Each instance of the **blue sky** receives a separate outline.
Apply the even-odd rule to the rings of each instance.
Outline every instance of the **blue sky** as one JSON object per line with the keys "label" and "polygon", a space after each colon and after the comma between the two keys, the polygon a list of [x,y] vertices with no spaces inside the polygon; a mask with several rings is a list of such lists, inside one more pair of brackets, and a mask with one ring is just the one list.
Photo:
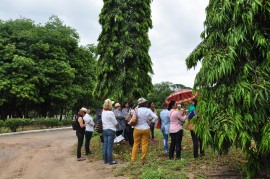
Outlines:
{"label": "blue sky", "polygon": [[[196,69],[187,70],[185,63],[185,60],[195,47],[201,42],[200,35],[203,30],[203,23],[205,19],[205,9],[208,4],[209,0],[154,0],[151,5],[152,13],[153,28],[149,31],[149,35],[151,42],[150,54],[153,64],[154,75],[152,77],[153,83],[159,83],[165,81],[169,81],[176,84],[183,84],[192,88],[195,77],[200,68],[200,64]],[[77,30],[80,36],[80,45],[93,44],[97,44],[97,39],[101,31],[101,27],[98,22],[98,18],[104,1],[98,0],[13,0],[1,0],[0,7],[0,14],[1,20],[17,19],[21,17],[32,19],[38,24],[43,24],[48,21],[50,16],[55,15],[59,17],[65,24]]]}

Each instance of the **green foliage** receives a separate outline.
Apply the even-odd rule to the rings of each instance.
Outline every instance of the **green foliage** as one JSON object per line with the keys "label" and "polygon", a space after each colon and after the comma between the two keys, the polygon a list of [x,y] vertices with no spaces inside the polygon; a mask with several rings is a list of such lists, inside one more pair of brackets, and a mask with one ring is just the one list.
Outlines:
{"label": "green foliage", "polygon": [[252,177],[270,166],[270,162],[262,162],[270,160],[269,125],[269,119],[270,113],[269,109],[270,73],[270,26],[269,22],[270,14],[270,3],[265,0],[260,0],[252,1],[248,0],[232,1],[223,1],[211,0],[206,10],[207,16],[205,22],[205,29],[201,36],[203,40],[186,60],[187,68],[195,67],[200,60],[202,63],[202,67],[197,75],[195,80],[194,89],[199,89],[200,94],[197,108],[200,112],[197,117],[196,132],[206,141],[206,145],[211,145],[217,150],[228,150],[230,146],[234,145],[244,151],[247,156],[247,164],[244,169],[248,176]]}
{"label": "green foliage", "polygon": [[19,126],[21,126],[23,123],[22,119],[17,118],[14,118],[6,120],[5,125],[5,126],[11,130],[12,132],[16,132]]}
{"label": "green foliage", "polygon": [[150,74],[153,74],[151,58],[148,53],[149,52],[150,42],[148,35],[149,28],[152,28],[151,13],[150,5],[152,1],[148,0],[141,1],[137,0],[120,0],[116,1],[112,0],[105,0],[99,18],[99,22],[102,27],[102,31],[98,39],[99,42],[97,47],[97,51],[99,56],[98,63],[97,85],[95,90],[101,98],[112,98],[121,101],[126,98],[131,99],[137,99],[142,96],[146,96],[153,88]]}
{"label": "green foliage", "polygon": [[93,98],[93,89],[95,85],[95,75],[96,61],[95,48],[92,44],[85,47],[79,47],[79,36],[73,28],[66,26],[57,16],[52,16],[44,26],[34,24],[33,20],[23,19],[4,21],[0,21],[0,92],[2,96],[0,100],[0,107],[2,112],[0,118],[4,118],[8,115],[19,117],[23,116],[28,117],[30,112],[36,116],[41,116],[45,117],[57,114],[61,115],[71,110],[79,109],[78,104],[83,105],[89,105]]}
{"label": "green foliage", "polygon": [[189,89],[189,87],[187,87],[181,84],[174,84],[170,82],[163,82],[155,84],[154,85],[153,90],[152,92],[148,94],[147,99],[149,101],[154,101],[156,109],[157,108],[163,109],[161,108],[163,108],[162,104],[163,105],[165,100],[171,93],[172,92],[176,90],[183,89]]}
{"label": "green foliage", "polygon": [[72,119],[64,119],[66,120],[62,120],[61,123],[62,126],[68,126],[69,124],[69,127],[72,121]]}
{"label": "green foliage", "polygon": [[58,119],[54,118],[47,118],[44,120],[44,124],[46,127],[47,128],[51,127],[52,128],[56,126],[60,126],[61,124]]}
{"label": "green foliage", "polygon": [[5,127],[5,122],[2,120],[0,120],[0,127]]}

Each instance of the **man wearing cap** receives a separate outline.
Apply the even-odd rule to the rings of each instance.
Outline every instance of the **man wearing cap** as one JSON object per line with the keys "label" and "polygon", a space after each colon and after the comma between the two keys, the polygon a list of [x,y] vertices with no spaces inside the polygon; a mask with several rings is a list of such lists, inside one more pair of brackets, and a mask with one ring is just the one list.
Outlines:
{"label": "man wearing cap", "polygon": [[147,107],[147,100],[143,98],[139,98],[138,101],[138,107],[134,112],[138,119],[138,121],[137,125],[134,126],[134,132],[133,134],[134,138],[134,142],[132,150],[131,163],[135,162],[139,146],[140,146],[141,143],[142,153],[141,159],[142,161],[143,166],[144,165],[148,148],[149,141],[150,135],[150,128],[148,124],[149,118],[152,118],[152,122],[156,122],[158,118],[157,115],[148,108]]}

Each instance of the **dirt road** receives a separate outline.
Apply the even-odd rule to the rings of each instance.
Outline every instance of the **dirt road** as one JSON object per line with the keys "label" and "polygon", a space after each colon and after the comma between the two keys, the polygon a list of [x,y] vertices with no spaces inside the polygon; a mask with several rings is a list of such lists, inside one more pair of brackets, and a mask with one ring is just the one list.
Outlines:
{"label": "dirt road", "polygon": [[[94,179],[105,178],[109,179],[114,178],[112,172],[112,167],[121,167],[121,164],[117,166],[104,165],[102,161],[89,162],[88,160],[78,162],[75,156],[72,156],[71,151],[74,144],[76,143],[77,139],[74,132],[70,129],[63,130],[46,132],[44,132],[23,134],[7,136],[0,136],[0,178],[3,179],[22,178],[29,179],[38,179],[47,178],[52,179],[87,178]],[[124,177],[116,177],[120,179]]]}

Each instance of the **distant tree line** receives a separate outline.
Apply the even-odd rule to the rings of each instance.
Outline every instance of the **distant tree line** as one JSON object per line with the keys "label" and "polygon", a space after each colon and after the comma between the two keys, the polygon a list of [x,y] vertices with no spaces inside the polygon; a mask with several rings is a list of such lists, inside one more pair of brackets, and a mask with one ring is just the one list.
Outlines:
{"label": "distant tree line", "polygon": [[67,26],[56,16],[52,16],[45,25],[35,24],[31,19],[20,19],[16,20],[0,21],[0,118],[5,119],[7,115],[15,117],[22,117],[37,116],[42,117],[51,116],[55,114],[67,114],[73,110],[78,110],[81,105],[93,105],[93,88],[95,83],[96,59],[94,45],[79,46],[79,36],[75,29]]}

